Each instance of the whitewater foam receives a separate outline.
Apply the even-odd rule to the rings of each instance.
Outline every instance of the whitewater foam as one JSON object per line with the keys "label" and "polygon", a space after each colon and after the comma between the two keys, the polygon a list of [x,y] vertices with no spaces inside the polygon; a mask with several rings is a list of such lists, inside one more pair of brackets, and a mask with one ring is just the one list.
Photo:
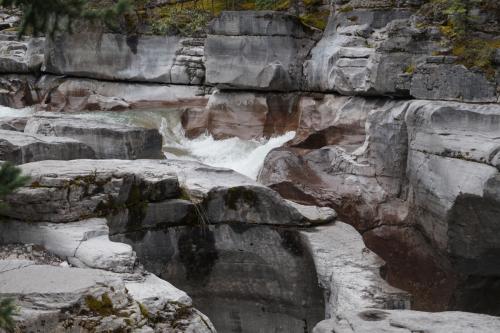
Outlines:
{"label": "whitewater foam", "polygon": [[4,106],[0,106],[0,117],[23,117],[31,115],[35,112],[33,107],[28,107],[17,109],[12,108]]}
{"label": "whitewater foam", "polygon": [[194,139],[187,139],[182,128],[179,124],[173,127],[169,126],[167,120],[163,117],[160,132],[164,137],[164,147],[167,158],[175,158],[180,159],[195,160],[211,166],[228,168],[236,171],[253,179],[256,179],[265,159],[266,155],[273,149],[281,146],[295,136],[295,132],[288,132],[283,135],[268,139],[252,140],[243,140],[235,137],[221,140],[216,140],[210,135],[204,134]]}
{"label": "whitewater foam", "polygon": [[229,168],[234,170],[255,180],[264,162],[265,156],[273,149],[279,147],[295,137],[295,132],[288,132],[283,135],[268,139],[252,140],[244,140],[237,138],[230,138],[216,141],[210,134],[204,134],[194,139],[188,139],[185,134],[180,121],[181,110],[163,109],[165,110],[150,110],[115,112],[96,112],[80,114],[80,116],[92,118],[106,119],[149,128],[157,128],[163,137],[164,146],[163,148],[166,158],[197,161],[211,166]]}

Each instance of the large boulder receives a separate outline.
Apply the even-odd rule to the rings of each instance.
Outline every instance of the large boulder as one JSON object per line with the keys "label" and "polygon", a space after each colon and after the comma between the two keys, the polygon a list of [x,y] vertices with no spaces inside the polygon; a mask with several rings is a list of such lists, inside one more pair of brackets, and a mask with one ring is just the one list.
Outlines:
{"label": "large boulder", "polygon": [[42,135],[24,133],[16,131],[4,130],[0,130],[0,160],[9,161],[15,164],[20,164],[44,160],[69,160],[81,158],[95,158],[96,154],[90,146],[74,139],[63,137],[49,137]]}
{"label": "large boulder", "polygon": [[59,34],[47,41],[43,71],[49,73],[109,80],[160,83],[187,84],[200,84],[204,81],[203,52],[203,41],[184,39],[178,36],[130,35],[104,32],[98,27],[81,26],[75,34]]}
{"label": "large boulder", "polygon": [[[403,176],[406,165],[406,134],[404,120],[407,103],[387,100],[373,100],[367,101],[363,98],[330,96],[303,111],[298,137],[291,141],[292,148],[279,148],[272,151],[266,158],[258,180],[278,191],[285,197],[304,203],[324,205],[335,208],[343,219],[350,222],[360,230],[371,227],[373,220],[381,219],[386,212],[391,210],[395,213],[401,211],[397,198],[404,183]],[[391,208],[386,211],[378,208],[383,204]]]}
{"label": "large boulder", "polygon": [[302,75],[302,64],[315,42],[318,34],[300,23],[298,19],[288,14],[282,12],[260,11],[229,11],[223,13],[212,22],[205,46],[206,70],[206,82],[221,88],[281,91],[297,90],[301,87]]}
{"label": "large boulder", "polygon": [[29,119],[25,128],[25,133],[38,134],[47,136],[66,137],[75,139],[90,146],[95,151],[95,158],[101,159],[105,158],[130,159],[150,158],[154,159],[162,157],[162,138],[157,129],[151,129],[136,127],[116,122],[89,119],[79,116],[51,113],[38,113]]}

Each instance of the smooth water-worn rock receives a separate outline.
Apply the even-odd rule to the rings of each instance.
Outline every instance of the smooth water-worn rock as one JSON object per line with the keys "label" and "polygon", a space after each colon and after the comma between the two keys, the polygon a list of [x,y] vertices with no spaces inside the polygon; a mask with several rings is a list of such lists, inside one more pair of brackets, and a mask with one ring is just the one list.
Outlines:
{"label": "smooth water-worn rock", "polygon": [[15,243],[34,244],[42,246],[48,251],[67,261],[77,267],[102,269],[115,272],[132,272],[136,260],[136,256],[131,247],[123,243],[111,242],[108,237],[109,232],[105,219],[89,219],[71,223],[51,223],[39,222],[35,223],[16,221],[6,221],[0,224],[1,235],[0,243]]}
{"label": "smooth water-worn rock", "polygon": [[296,128],[299,118],[297,107],[298,96],[293,94],[238,92],[215,91],[209,98],[207,106],[203,109],[187,109],[182,116],[182,123],[188,137],[195,137],[201,134],[208,133],[218,140],[230,137],[238,137],[246,140],[281,135]]}
{"label": "smooth water-worn rock", "polygon": [[9,161],[15,164],[20,164],[44,160],[68,160],[82,158],[95,158],[96,154],[90,146],[77,140],[65,137],[48,137],[43,135],[24,133],[16,131],[4,130],[0,130],[0,160]]}
{"label": "smooth water-worn rock", "polygon": [[43,70],[47,73],[62,75],[119,81],[183,84],[201,84],[204,80],[203,49],[203,41],[198,41],[191,39],[184,39],[179,36],[129,35],[110,33],[98,31],[98,28],[80,27],[79,31],[73,34],[59,34],[52,39],[48,39]]}
{"label": "smooth water-worn rock", "polygon": [[298,19],[286,13],[266,11],[229,11],[223,13],[212,22],[205,46],[206,70],[206,82],[221,88],[281,91],[296,90],[301,87],[302,75],[302,63],[317,39],[317,33],[302,25]]}
{"label": "smooth water-worn rock", "polygon": [[102,159],[109,158],[127,159],[154,158],[162,158],[162,138],[157,129],[151,129],[136,127],[115,122],[95,120],[80,116],[52,113],[38,113],[29,119],[25,128],[25,133],[39,134],[48,136],[67,137],[75,139],[90,146],[95,151],[95,158]]}
{"label": "smooth water-worn rock", "polygon": [[[499,107],[495,104],[480,105],[450,102],[410,101],[381,101],[371,105],[373,109],[362,113],[362,98],[353,99],[331,97],[321,100],[302,99],[301,128],[289,148],[277,148],[267,156],[259,179],[287,198],[303,203],[324,205],[334,207],[341,217],[361,231],[368,246],[386,260],[385,276],[390,283],[413,293],[416,308],[441,310],[448,308],[497,314],[498,308],[493,300],[497,293],[496,282],[499,277],[497,256],[500,246],[492,235],[497,234],[498,194]],[[484,292],[487,296],[481,299],[473,295]]]}
{"label": "smooth water-worn rock", "polygon": [[405,292],[390,286],[380,277],[380,269],[384,263],[378,256],[366,248],[361,235],[351,226],[339,221],[330,225],[317,227],[313,229],[301,231],[301,235],[310,250],[314,261],[320,284],[325,291],[325,298],[326,302],[325,313],[326,318],[334,317],[339,313],[354,311],[365,308],[400,309],[409,309],[411,305],[411,296]]}
{"label": "smooth water-worn rock", "polygon": [[[389,5],[375,10],[371,8],[364,8],[363,4],[348,3],[345,10],[337,9],[330,18],[322,38],[316,46],[312,49],[310,58],[304,64],[304,73],[307,86],[309,90],[318,91],[336,91],[343,94],[352,95],[407,95],[409,91],[400,84],[400,77],[411,64],[419,55],[424,47],[415,42],[416,38],[420,32],[410,28],[407,19],[412,15],[412,10],[407,8],[394,8]],[[397,41],[397,45],[389,45],[386,41],[390,38]],[[422,44],[428,44],[425,40]]]}
{"label": "smooth water-worn rock", "polygon": [[[368,101],[361,98],[352,98],[331,96],[309,108],[304,108],[298,135],[290,144],[299,148],[279,148],[272,151],[266,158],[258,180],[275,189],[288,198],[301,202],[331,206],[338,210],[341,216],[360,229],[370,226],[371,221],[378,218],[382,212],[378,207],[397,197],[403,183],[402,177],[406,166],[406,136],[404,119],[407,103],[376,99]],[[323,146],[324,142],[332,145]]]}
{"label": "smooth water-worn rock", "polygon": [[118,111],[127,109],[144,108],[179,107],[202,107],[206,105],[207,101],[204,90],[197,86],[175,85],[166,85],[142,83],[101,81],[97,80],[77,78],[62,78],[49,75],[44,75],[37,84],[37,88],[42,92],[41,103],[38,108],[48,111],[61,112],[72,112],[101,110],[106,111]]}
{"label": "smooth water-worn rock", "polygon": [[460,332],[476,332],[493,333],[500,330],[500,318],[485,315],[462,312],[443,312],[433,313],[413,311],[383,310],[372,309],[361,311],[353,311],[348,313],[340,314],[337,318],[323,321],[318,324],[313,331],[315,333],[369,333],[373,332],[388,333],[401,333],[420,332],[437,333]]}

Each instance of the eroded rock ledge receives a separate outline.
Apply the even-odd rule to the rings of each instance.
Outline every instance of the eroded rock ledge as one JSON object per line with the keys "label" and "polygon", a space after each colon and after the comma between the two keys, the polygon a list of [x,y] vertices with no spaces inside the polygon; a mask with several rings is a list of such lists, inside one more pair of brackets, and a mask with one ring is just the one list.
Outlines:
{"label": "eroded rock ledge", "polygon": [[[277,322],[288,325],[290,332],[303,332],[303,320],[309,332],[318,321],[332,316],[339,311],[353,307],[408,308],[410,304],[409,294],[388,286],[378,273],[383,262],[364,246],[360,235],[351,227],[339,221],[334,223],[336,215],[332,209],[300,205],[284,200],[275,192],[231,170],[212,168],[195,162],[146,160],[75,160],[71,161],[43,161],[20,165],[23,172],[31,176],[31,184],[18,190],[8,198],[10,209],[5,213],[9,220],[1,225],[1,243],[35,243],[83,270],[101,269],[116,274],[136,274],[137,267],[136,256],[147,270],[186,289],[197,301],[195,305],[205,312],[223,331],[235,323],[228,317],[232,302],[240,302],[241,327],[250,330],[255,323],[255,304],[261,304],[269,313],[268,322],[257,324],[272,327]],[[29,269],[63,272],[77,268],[30,268]],[[137,285],[137,290],[154,290],[146,285]],[[249,273],[239,276],[240,267]],[[317,225],[325,225],[317,229],[309,229]],[[296,227],[310,227],[302,231]],[[227,276],[232,276],[232,282],[227,281]],[[219,305],[216,312],[213,301]]]}

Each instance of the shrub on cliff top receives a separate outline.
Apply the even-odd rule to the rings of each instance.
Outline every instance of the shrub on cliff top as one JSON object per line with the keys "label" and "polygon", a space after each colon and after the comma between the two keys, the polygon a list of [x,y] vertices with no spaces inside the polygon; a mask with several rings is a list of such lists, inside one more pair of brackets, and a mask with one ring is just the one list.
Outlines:
{"label": "shrub on cliff top", "polygon": [[492,25],[499,29],[500,9],[500,4],[495,0],[429,0],[419,11],[420,21],[419,26],[432,25],[437,25],[445,38],[450,42],[452,54],[457,57],[458,62],[469,68],[477,68],[483,70],[489,78],[494,78],[495,70],[492,63],[496,51],[500,46],[500,40],[496,39],[495,34],[488,34],[484,32],[484,20],[478,20],[478,15],[488,15],[493,22]]}

